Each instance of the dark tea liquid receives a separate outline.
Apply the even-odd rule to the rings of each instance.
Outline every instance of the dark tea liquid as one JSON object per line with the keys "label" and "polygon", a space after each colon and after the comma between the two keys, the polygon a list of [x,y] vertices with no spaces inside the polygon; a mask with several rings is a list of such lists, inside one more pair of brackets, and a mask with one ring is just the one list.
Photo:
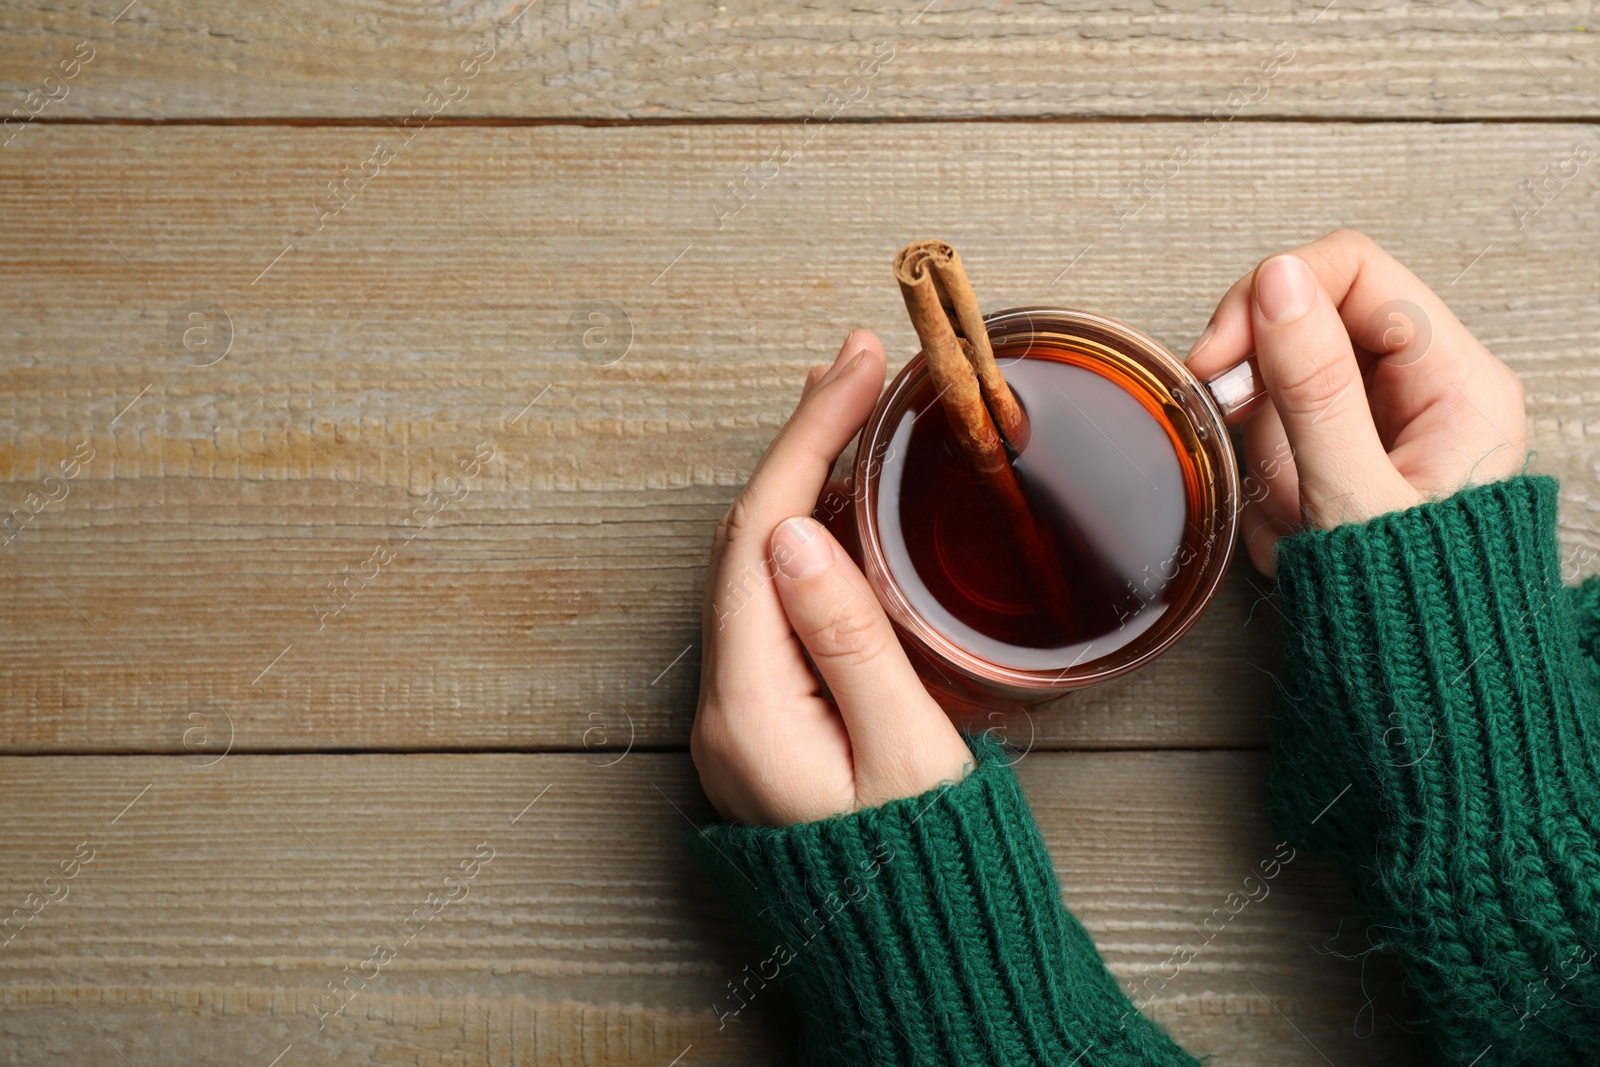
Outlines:
{"label": "dark tea liquid", "polygon": [[1067,611],[1047,611],[1037,602],[1039,582],[1024,572],[998,522],[990,492],[962,460],[930,381],[911,394],[895,425],[882,463],[877,500],[880,536],[887,563],[914,609],[930,624],[961,647],[994,664],[1028,670],[1067,668],[1111,656],[1145,634],[1189,594],[1201,556],[1201,471],[1159,398],[1139,377],[1107,358],[1052,344],[1035,343],[1021,352],[997,350],[1004,373],[1031,421],[1031,440],[1013,466],[1036,520],[1048,525],[1072,598]]}

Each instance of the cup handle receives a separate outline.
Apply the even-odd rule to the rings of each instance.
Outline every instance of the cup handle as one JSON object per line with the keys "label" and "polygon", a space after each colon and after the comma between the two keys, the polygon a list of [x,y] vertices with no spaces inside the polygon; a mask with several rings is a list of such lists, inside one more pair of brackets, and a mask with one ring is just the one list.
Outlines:
{"label": "cup handle", "polygon": [[1224,417],[1231,416],[1267,394],[1255,355],[1251,354],[1246,360],[1206,380],[1203,384]]}

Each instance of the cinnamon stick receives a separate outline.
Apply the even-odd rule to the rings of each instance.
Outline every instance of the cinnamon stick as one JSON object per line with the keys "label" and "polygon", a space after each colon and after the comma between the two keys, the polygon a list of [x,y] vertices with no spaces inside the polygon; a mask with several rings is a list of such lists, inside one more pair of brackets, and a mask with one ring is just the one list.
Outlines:
{"label": "cinnamon stick", "polygon": [[1064,621],[1071,597],[1050,529],[1036,520],[1012,468],[1006,442],[1019,452],[1029,437],[1026,417],[997,366],[974,294],[954,248],[942,242],[929,240],[910,244],[895,258],[895,274],[946,418],[969,466],[982,478],[997,506],[1001,528],[1025,573],[1034,580],[1038,604],[1050,615]]}
{"label": "cinnamon stick", "polygon": [[[976,297],[955,249],[946,243],[934,240],[913,242],[900,252],[895,261],[895,272],[904,296],[910,286],[919,290],[919,301],[926,319],[932,319],[931,297],[919,279],[928,277],[947,321],[956,335],[970,342],[972,348],[966,354],[975,373],[983,400],[999,433],[1014,452],[1020,453],[1027,445],[1028,421],[997,365]],[[912,312],[914,327],[919,313]],[[911,308],[911,297],[907,295],[908,312]]]}

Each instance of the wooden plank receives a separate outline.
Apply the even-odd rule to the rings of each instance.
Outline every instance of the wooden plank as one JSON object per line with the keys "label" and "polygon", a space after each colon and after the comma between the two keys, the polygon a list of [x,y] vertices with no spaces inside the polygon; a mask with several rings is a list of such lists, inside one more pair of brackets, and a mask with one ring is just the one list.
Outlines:
{"label": "wooden plank", "polygon": [[[619,119],[732,118],[818,118],[1217,115],[1407,118],[1592,116],[1600,75],[1600,55],[1588,0],[1537,0],[1511,8],[1476,3],[1395,7],[1344,3],[1217,5],[1193,2],[1152,7],[1127,0],[1087,0],[1082,5],[925,2],[865,6],[838,0],[803,0],[753,10],[701,0],[590,1],[484,0],[417,8],[365,0],[275,0],[270,4],[203,8],[137,3],[117,17],[118,4],[67,0],[45,8],[12,4],[0,17],[0,84],[23,111],[43,118],[348,117],[355,116],[538,117]],[[94,57],[72,79],[43,80],[76,55]],[[465,69],[475,73],[466,83],[443,81]]]}
{"label": "wooden plank", "polygon": [[[0,953],[0,1054],[9,1062],[115,1062],[107,1042],[137,1065],[203,1062],[300,1063],[665,1064],[693,1045],[692,1064],[777,1062],[785,1037],[776,993],[718,1024],[727,982],[760,953],[682,849],[677,833],[707,814],[686,756],[635,754],[606,769],[575,755],[232,756],[206,767],[169,756],[0,759],[0,823],[9,828],[0,894],[8,909],[33,892],[56,895]],[[1307,1042],[1337,1062],[1406,1063],[1387,999],[1374,1010],[1361,992],[1363,963],[1330,954],[1366,948],[1335,870],[1314,857],[1296,856],[1250,893],[1257,899],[1224,923],[1211,916],[1259,865],[1282,853],[1263,821],[1260,754],[1034,754],[1018,766],[1075,909],[1124,983],[1144,983],[1155,1012],[1190,1050],[1242,1067],[1316,1059]],[[366,962],[430,893],[455,896],[377,967]],[[372,979],[319,1031],[317,998],[343,981],[347,967]],[[1174,976],[1165,961],[1198,938],[1198,955]],[[68,880],[43,883],[63,862],[93,854]],[[471,878],[443,881],[490,850]]]}
{"label": "wooden plank", "polygon": [[[0,511],[20,506],[86,440],[95,456],[0,554],[1,743],[11,751],[180,751],[202,717],[236,749],[527,747],[609,750],[685,743],[696,687],[699,597],[709,532],[789,409],[807,365],[830,357],[849,326],[876,326],[898,365],[915,346],[887,266],[905,240],[937,233],[960,246],[988,308],[1053,303],[1094,309],[1137,325],[1180,352],[1201,329],[1221,291],[1260,257],[1342,224],[1370,230],[1439,290],[1527,382],[1539,465],[1563,476],[1573,573],[1595,571],[1599,370],[1594,359],[1600,195],[1588,169],[1520,227],[1510,208],[1522,182],[1590,133],[1560,125],[1235,125],[1134,211],[1123,184],[1171,153],[1180,131],[1166,124],[952,125],[833,128],[719,228],[711,207],[724,183],[764,157],[793,127],[428,130],[318,230],[312,197],[385,135],[364,129],[50,127],[23,153],[0,153],[0,309]],[[1241,569],[1201,627],[1165,660],[1119,686],[1083,694],[1016,727],[1040,746],[1260,746],[1273,690],[1272,605]],[[580,339],[599,311],[615,318],[598,358]],[[483,446],[495,455],[466,485],[448,479]],[[332,617],[329,585],[351,575],[347,607]]]}

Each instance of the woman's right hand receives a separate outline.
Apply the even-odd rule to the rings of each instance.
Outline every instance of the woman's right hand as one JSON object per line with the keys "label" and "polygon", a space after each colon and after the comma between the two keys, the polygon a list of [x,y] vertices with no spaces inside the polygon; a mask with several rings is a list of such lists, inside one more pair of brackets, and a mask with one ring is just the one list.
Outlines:
{"label": "woman's right hand", "polygon": [[689,746],[705,792],[724,818],[754,825],[785,826],[882,805],[965,777],[973,756],[945,713],[924,688],[862,571],[823,525],[810,517],[838,456],[865,423],[883,386],[886,362],[881,343],[870,332],[852,331],[831,368],[817,366],[807,379],[801,400],[716,531],[706,588],[700,696]]}
{"label": "woman's right hand", "polygon": [[1324,529],[1405,509],[1476,484],[1502,480],[1523,470],[1527,457],[1524,393],[1516,374],[1471,335],[1436,294],[1366,235],[1342,229],[1289,253],[1268,257],[1227,292],[1187,359],[1191,370],[1204,381],[1255,353],[1269,398],[1229,421],[1241,421],[1248,487],[1241,525],[1249,555],[1263,574],[1274,575],[1277,541],[1305,526]]}

